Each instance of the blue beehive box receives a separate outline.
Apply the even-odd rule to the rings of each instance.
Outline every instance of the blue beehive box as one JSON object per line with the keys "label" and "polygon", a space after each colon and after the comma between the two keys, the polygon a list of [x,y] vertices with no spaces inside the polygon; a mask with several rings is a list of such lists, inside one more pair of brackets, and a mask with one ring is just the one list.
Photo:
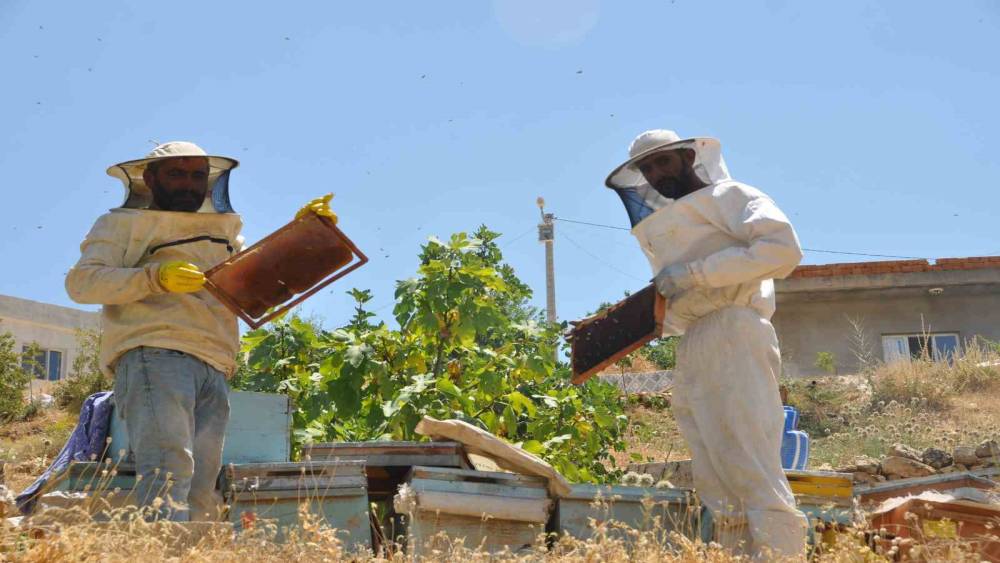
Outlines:
{"label": "blue beehive box", "polygon": [[[618,523],[637,530],[657,530],[666,541],[670,532],[676,532],[693,539],[711,540],[711,525],[702,506],[693,500],[692,490],[675,488],[667,489],[627,486],[614,486],[579,484],[572,486],[571,494],[559,499],[552,520],[552,531],[560,535],[564,534],[582,540],[590,539],[596,532],[594,525]],[[626,536],[612,525],[607,531],[611,535]]]}
{"label": "blue beehive box", "polygon": [[[232,391],[229,396],[230,406],[230,416],[226,431],[222,463],[261,463],[290,461],[290,447],[291,409],[289,396],[279,394],[236,391]],[[110,431],[111,443],[107,455],[116,462],[130,459],[127,427],[124,420],[113,413]],[[126,455],[124,460],[119,455],[124,451]]]}
{"label": "blue beehive box", "polygon": [[285,541],[293,529],[300,525],[303,509],[333,530],[342,542],[347,553],[371,552],[371,529],[364,461],[313,461],[303,462],[232,464],[225,466],[222,478],[222,487],[229,508],[228,519],[238,531],[272,522],[276,527],[278,541]]}

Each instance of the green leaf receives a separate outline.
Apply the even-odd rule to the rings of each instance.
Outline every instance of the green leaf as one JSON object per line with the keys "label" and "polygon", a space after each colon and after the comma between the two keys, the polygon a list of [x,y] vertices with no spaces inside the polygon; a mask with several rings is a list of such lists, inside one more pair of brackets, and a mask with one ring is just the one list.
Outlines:
{"label": "green leaf", "polygon": [[348,347],[344,355],[345,360],[353,366],[357,367],[364,361],[366,353],[370,351],[370,347],[366,344],[356,344]]}
{"label": "green leaf", "polygon": [[533,402],[527,397],[518,391],[512,391],[506,395],[506,398],[509,402],[511,406],[518,415],[527,410],[529,416],[534,417],[536,413],[536,408]]}
{"label": "green leaf", "polygon": [[507,438],[512,440],[517,434],[517,416],[509,405],[503,409],[503,420]]}
{"label": "green leaf", "polygon": [[629,459],[632,461],[637,462],[641,462],[643,461],[643,457],[640,453],[634,452],[633,452],[629,454]]}
{"label": "green leaf", "polygon": [[533,454],[537,455],[541,455],[545,451],[545,447],[542,443],[537,440],[528,440],[523,443],[521,447],[526,451]]}
{"label": "green leaf", "polygon": [[436,388],[446,394],[456,398],[461,398],[461,391],[451,380],[446,377],[442,377],[437,380]]}

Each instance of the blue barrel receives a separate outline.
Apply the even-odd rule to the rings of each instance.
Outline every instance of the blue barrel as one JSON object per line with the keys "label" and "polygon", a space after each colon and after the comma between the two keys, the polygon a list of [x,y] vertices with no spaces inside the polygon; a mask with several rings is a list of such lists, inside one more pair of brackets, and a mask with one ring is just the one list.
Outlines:
{"label": "blue barrel", "polygon": [[798,425],[799,418],[799,414],[796,408],[789,406],[784,406],[784,431],[796,430]]}
{"label": "blue barrel", "polygon": [[783,434],[781,449],[781,460],[783,469],[796,470],[804,470],[807,466],[809,450],[809,437],[805,432],[797,430],[786,430]]}

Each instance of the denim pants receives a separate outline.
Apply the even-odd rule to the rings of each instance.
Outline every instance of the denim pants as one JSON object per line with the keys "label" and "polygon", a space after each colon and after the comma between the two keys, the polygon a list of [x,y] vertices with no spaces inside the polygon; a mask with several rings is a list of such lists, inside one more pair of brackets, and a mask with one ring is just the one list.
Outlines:
{"label": "denim pants", "polygon": [[[225,431],[229,416],[228,386],[223,373],[195,357],[179,351],[149,347],[138,347],[122,355],[117,364],[114,388],[116,411],[125,421],[139,479],[135,491],[138,506],[159,506],[158,516],[176,521],[215,519],[219,505],[215,485],[220,470]],[[158,497],[162,499],[162,504],[155,502]]]}

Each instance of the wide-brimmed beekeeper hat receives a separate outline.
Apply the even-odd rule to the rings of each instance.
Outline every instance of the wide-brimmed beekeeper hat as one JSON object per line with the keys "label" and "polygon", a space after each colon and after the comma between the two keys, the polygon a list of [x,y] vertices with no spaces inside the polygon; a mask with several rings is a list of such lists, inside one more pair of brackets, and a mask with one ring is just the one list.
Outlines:
{"label": "wide-brimmed beekeeper hat", "polygon": [[[721,146],[718,140],[710,137],[699,137],[683,139],[672,130],[656,129],[642,133],[634,139],[629,148],[629,159],[613,170],[606,179],[606,186],[613,189],[636,187],[646,182],[638,167],[638,162],[655,153],[683,149],[694,149],[699,161],[706,162],[714,161],[720,156]],[[712,183],[714,174],[708,174],[702,179],[708,183]],[[696,161],[695,172],[699,172],[698,168]]]}
{"label": "wide-brimmed beekeeper hat", "polygon": [[629,159],[612,171],[605,181],[605,185],[617,193],[625,206],[633,227],[657,210],[674,201],[666,194],[662,194],[648,183],[638,167],[638,163],[649,156],[657,153],[689,148],[696,154],[692,166],[693,172],[707,186],[729,179],[729,173],[721,154],[721,145],[717,139],[705,137],[683,139],[672,130],[658,129],[644,132],[634,139],[629,148]]}
{"label": "wide-brimmed beekeeper hat", "polygon": [[200,211],[232,212],[228,194],[228,180],[229,172],[240,164],[237,160],[229,157],[210,155],[195,143],[184,141],[171,141],[159,145],[143,158],[123,162],[113,165],[107,169],[107,174],[122,181],[127,193],[122,207],[143,209],[149,207],[153,200],[152,192],[143,179],[143,173],[148,165],[152,162],[181,157],[206,157],[209,165],[208,191],[205,202]]}

